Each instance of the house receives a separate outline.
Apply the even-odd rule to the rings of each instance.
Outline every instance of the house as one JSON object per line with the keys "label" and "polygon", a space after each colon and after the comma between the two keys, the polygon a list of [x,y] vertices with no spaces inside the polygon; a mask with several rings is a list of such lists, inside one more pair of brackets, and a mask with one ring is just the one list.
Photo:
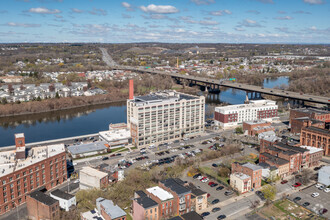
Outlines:
{"label": "house", "polygon": [[238,191],[238,192],[243,193],[249,192],[251,189],[251,178],[250,176],[243,173],[235,172],[230,175],[230,183],[231,187],[232,187]]}
{"label": "house", "polygon": [[59,218],[59,201],[47,195],[40,191],[34,191],[26,196],[27,210],[29,219],[34,220],[44,219],[55,220]]}
{"label": "house", "polygon": [[109,182],[109,178],[107,173],[100,171],[90,167],[83,167],[80,171],[79,175],[80,179],[80,189],[100,188],[102,188],[108,186]]}
{"label": "house", "polygon": [[59,204],[60,208],[64,209],[65,211],[69,211],[69,210],[72,206],[76,206],[76,198],[75,196],[64,192],[58,189],[56,189],[56,190],[50,193],[50,197],[51,197],[59,201]]}
{"label": "house", "polygon": [[174,203],[174,210],[173,210],[175,215],[179,215],[190,212],[191,210],[191,190],[187,187],[183,186],[184,182],[181,180],[177,178],[169,178],[159,182],[159,187],[160,187],[169,192],[173,195],[174,199],[173,201]]}
{"label": "house", "polygon": [[138,191],[134,193],[134,197],[132,205],[133,213],[133,219],[136,220],[143,220],[147,219],[154,220],[158,220],[159,218],[159,210],[158,203],[149,197],[148,196],[145,192],[141,191]]}
{"label": "house", "polygon": [[152,199],[156,202],[157,202],[158,206],[159,219],[166,218],[173,215],[174,213],[174,196],[170,193],[158,186],[154,186],[156,187],[153,187],[146,189],[146,194]]}
{"label": "house", "polygon": [[105,199],[101,197],[100,197],[96,199],[96,205],[98,212],[104,219],[109,220],[126,220],[126,212],[119,207],[119,206],[114,204],[113,201]]}
{"label": "house", "polygon": [[232,163],[232,174],[237,173],[242,173],[247,175],[251,177],[251,189],[256,189],[261,187],[262,173],[262,167],[251,163],[246,163],[242,164],[242,163],[241,163],[236,162]]}
{"label": "house", "polygon": [[190,188],[191,192],[191,210],[196,211],[200,211],[207,208],[207,192],[203,191],[202,190],[197,188],[191,183],[187,184],[187,187]]}

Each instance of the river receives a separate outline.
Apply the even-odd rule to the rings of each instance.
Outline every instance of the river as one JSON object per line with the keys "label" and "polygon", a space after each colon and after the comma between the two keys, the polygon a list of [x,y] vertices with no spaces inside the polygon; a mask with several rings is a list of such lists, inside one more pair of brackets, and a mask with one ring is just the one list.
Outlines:
{"label": "river", "polygon": [[[76,136],[94,133],[98,133],[100,131],[107,130],[110,123],[126,122],[126,102],[119,102],[110,104],[86,107],[81,108],[47,113],[36,114],[34,115],[0,118],[0,147],[14,145],[14,133],[24,133],[26,138],[26,143]],[[219,95],[216,100],[210,94],[206,99],[207,104],[217,104],[222,103],[235,104],[239,104],[243,103],[246,97],[244,91],[229,89],[224,89]],[[271,88],[282,85],[283,84],[288,85],[289,80],[286,76],[273,79],[264,79],[264,87]]]}

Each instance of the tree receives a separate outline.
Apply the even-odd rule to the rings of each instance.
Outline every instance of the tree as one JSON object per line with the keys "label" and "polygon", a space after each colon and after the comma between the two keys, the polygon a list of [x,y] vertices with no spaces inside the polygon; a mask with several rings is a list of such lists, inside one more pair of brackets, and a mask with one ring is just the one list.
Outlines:
{"label": "tree", "polygon": [[2,99],[1,103],[3,104],[7,104],[8,102],[6,98],[5,97],[3,98]]}
{"label": "tree", "polygon": [[240,127],[237,127],[235,130],[236,133],[239,134],[243,134],[244,132],[243,133],[243,129],[240,125]]}
{"label": "tree", "polygon": [[310,181],[310,179],[313,174],[313,172],[311,170],[307,169],[303,169],[301,173],[301,182],[304,184],[308,184]]}
{"label": "tree", "polygon": [[266,185],[261,191],[263,192],[264,196],[267,200],[274,200],[276,195],[277,191],[276,187],[271,185]]}
{"label": "tree", "polygon": [[55,97],[58,98],[60,98],[59,93],[57,91]]}
{"label": "tree", "polygon": [[224,177],[228,177],[230,173],[230,169],[227,167],[221,167],[219,170],[218,174],[220,175],[218,176]]}

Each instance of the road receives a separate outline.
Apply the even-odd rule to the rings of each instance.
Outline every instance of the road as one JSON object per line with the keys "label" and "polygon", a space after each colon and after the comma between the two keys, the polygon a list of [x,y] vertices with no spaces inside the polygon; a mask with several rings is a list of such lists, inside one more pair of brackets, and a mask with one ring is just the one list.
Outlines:
{"label": "road", "polygon": [[102,59],[109,67],[113,67],[118,65],[117,64],[112,58],[107,51],[107,49],[105,48],[100,48],[100,49],[102,53]]}

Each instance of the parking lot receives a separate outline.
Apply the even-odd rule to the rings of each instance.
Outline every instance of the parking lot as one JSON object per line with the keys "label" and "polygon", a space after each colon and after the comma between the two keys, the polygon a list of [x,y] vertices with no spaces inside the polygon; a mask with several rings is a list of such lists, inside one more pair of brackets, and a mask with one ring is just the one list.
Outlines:
{"label": "parking lot", "polygon": [[[309,201],[310,205],[306,206],[306,208],[318,214],[319,210],[323,208],[329,209],[327,210],[329,211],[321,216],[328,218],[329,220],[330,218],[330,192],[327,193],[322,190],[320,190],[313,185],[312,186],[297,192],[289,196],[289,199],[292,200],[297,197],[301,198],[302,199],[296,202],[296,203],[300,205],[304,204],[304,203]],[[314,198],[311,195],[316,192],[320,195]]]}

